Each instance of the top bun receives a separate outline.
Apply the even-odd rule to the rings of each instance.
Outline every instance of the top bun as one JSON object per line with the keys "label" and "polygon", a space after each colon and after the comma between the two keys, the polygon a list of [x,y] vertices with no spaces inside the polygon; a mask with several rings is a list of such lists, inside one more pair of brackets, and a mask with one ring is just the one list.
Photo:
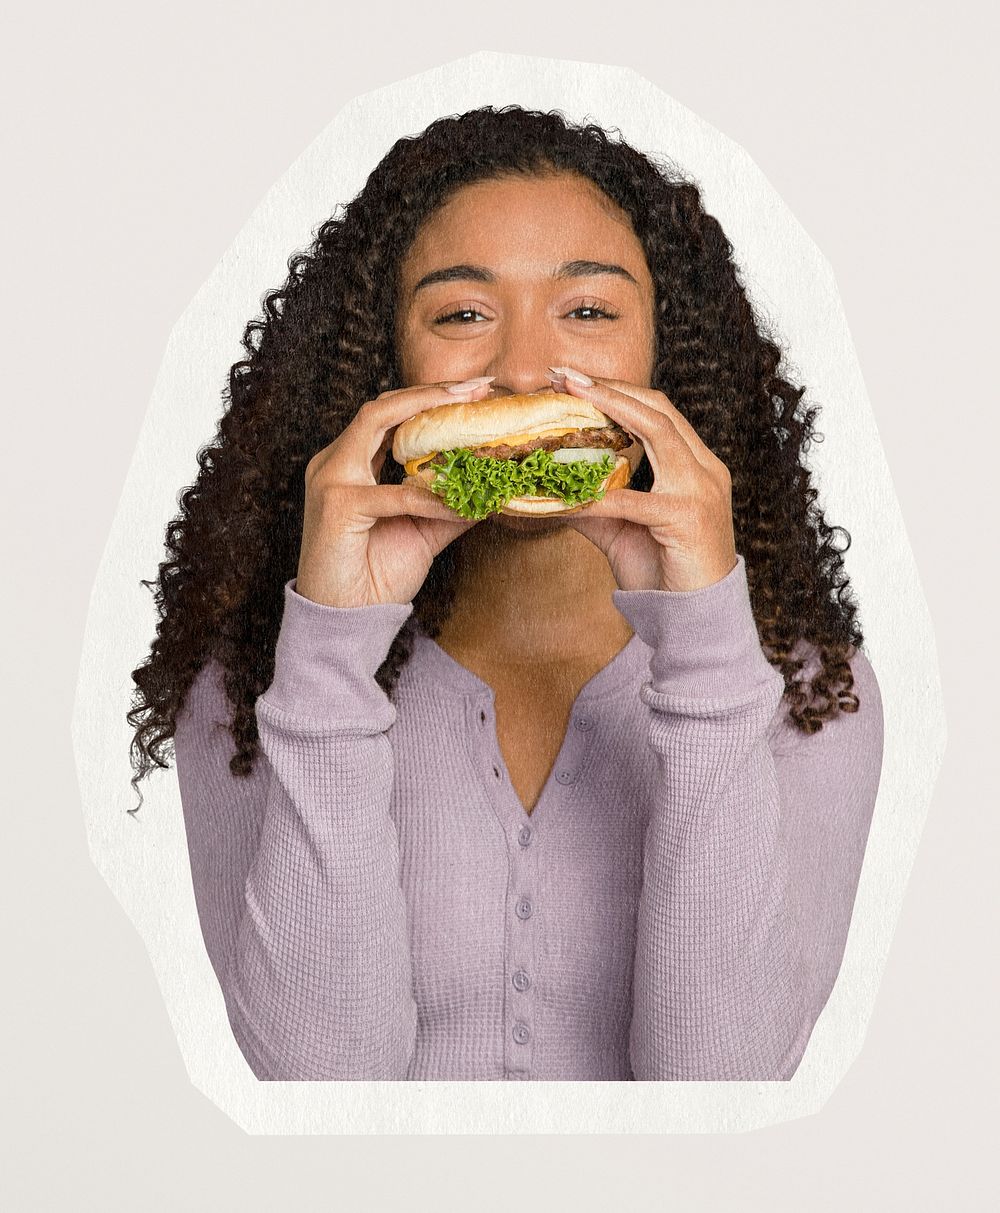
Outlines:
{"label": "top bun", "polygon": [[491,397],[480,401],[446,404],[426,409],[397,427],[392,444],[392,454],[397,463],[402,464],[443,451],[459,448],[474,448],[503,441],[509,435],[534,435],[556,427],[577,429],[602,428],[616,423],[586,400],[561,393],[546,392]]}

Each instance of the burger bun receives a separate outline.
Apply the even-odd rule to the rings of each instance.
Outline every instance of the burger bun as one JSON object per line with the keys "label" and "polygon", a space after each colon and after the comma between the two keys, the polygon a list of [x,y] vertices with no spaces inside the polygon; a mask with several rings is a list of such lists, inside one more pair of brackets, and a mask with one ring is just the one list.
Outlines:
{"label": "burger bun", "polygon": [[[550,390],[535,393],[498,395],[474,402],[456,402],[427,408],[396,427],[391,450],[393,457],[400,464],[455,448],[476,449],[503,442],[505,437],[516,434],[522,438],[550,433],[555,426],[573,430],[600,429],[618,424],[587,400]],[[545,496],[521,496],[510,500],[499,513],[517,516],[547,516],[577,512],[586,508],[592,501],[570,504],[557,497]],[[635,439],[630,445],[617,451],[607,450],[615,459],[614,468],[602,482],[599,491],[604,492],[626,487],[643,457],[644,447]],[[437,470],[430,463],[403,478],[402,483],[422,486],[430,491]]]}

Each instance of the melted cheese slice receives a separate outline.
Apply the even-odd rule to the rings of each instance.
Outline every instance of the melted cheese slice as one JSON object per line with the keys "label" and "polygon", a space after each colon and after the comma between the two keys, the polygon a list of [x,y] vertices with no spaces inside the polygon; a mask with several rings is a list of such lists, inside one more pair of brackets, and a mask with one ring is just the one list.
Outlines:
{"label": "melted cheese slice", "polygon": [[[572,427],[561,427],[529,433],[510,435],[503,440],[503,445],[513,446],[518,445],[540,438],[556,437],[575,432],[582,427],[577,426]],[[412,460],[404,464],[404,470],[409,475],[414,475],[420,467],[434,459],[438,452],[433,452],[421,458]],[[484,446],[489,444],[483,443],[478,445]]]}

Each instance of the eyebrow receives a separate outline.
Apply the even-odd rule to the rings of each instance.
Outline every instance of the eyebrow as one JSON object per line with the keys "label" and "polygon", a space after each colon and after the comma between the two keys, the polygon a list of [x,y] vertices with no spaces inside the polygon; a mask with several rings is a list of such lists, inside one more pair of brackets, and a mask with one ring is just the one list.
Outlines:
{"label": "eyebrow", "polygon": [[[413,288],[414,295],[422,288],[440,282],[465,281],[470,280],[493,284],[499,281],[495,273],[485,267],[467,264],[459,264],[429,272],[420,279]],[[573,260],[562,264],[552,274],[553,279],[558,280],[605,275],[614,275],[623,277],[638,287],[638,282],[630,272],[620,265],[589,260]]]}

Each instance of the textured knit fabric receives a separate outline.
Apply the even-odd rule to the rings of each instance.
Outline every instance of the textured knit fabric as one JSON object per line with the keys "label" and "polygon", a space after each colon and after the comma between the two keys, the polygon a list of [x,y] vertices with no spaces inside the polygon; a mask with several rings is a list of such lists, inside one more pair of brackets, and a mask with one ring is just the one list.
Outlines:
{"label": "textured knit fabric", "polygon": [[878,684],[861,651],[850,662],[861,707],[806,737],[787,721],[782,679],[760,649],[741,555],[726,579],[694,592],[614,591],[613,601],[636,635],[579,693],[557,761],[530,817],[516,798],[498,745],[491,688],[420,634],[391,701],[373,679],[413,604],[338,608],[312,603],[287,582],[272,684],[255,704],[261,750],[251,777],[231,775],[230,709],[214,659],[201,670],[176,725],[175,751],[198,913],[236,1040],[256,1077],[271,1080],[786,1080],[794,1074],[841,965],[880,775],[884,724]]}

